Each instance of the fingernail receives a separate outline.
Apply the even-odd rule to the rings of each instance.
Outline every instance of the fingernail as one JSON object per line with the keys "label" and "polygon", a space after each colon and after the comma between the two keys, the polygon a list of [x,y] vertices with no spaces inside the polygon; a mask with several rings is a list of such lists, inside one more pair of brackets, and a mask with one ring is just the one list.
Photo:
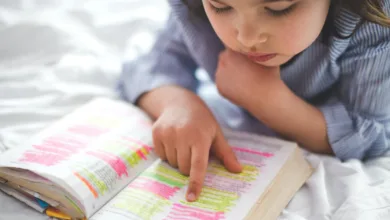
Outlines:
{"label": "fingernail", "polygon": [[187,199],[190,201],[195,201],[196,198],[194,193],[190,193],[187,195]]}

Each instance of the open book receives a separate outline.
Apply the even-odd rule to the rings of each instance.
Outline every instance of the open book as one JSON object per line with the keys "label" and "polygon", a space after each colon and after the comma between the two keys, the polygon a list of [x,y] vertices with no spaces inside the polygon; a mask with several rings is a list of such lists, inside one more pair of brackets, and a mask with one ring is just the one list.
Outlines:
{"label": "open book", "polygon": [[276,219],[294,195],[310,176],[313,171],[296,144],[272,138],[224,130],[224,134],[244,168],[241,174],[232,174],[225,170],[218,160],[211,158],[200,199],[191,203],[186,201],[185,194],[189,178],[156,157],[153,151],[152,140],[152,122],[148,116],[135,106],[116,100],[97,98],[41,131],[21,147],[8,151],[0,156],[0,190],[14,197],[40,212],[63,219],[121,220],[146,219],[206,219],[210,220],[229,219]]}

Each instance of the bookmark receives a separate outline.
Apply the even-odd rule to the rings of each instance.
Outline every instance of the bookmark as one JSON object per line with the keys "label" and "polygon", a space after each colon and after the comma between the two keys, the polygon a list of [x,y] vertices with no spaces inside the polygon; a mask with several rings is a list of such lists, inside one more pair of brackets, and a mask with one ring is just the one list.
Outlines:
{"label": "bookmark", "polygon": [[71,217],[60,212],[59,210],[49,207],[50,208],[46,209],[46,214],[47,216],[57,218],[63,220],[71,220]]}
{"label": "bookmark", "polygon": [[49,206],[49,204],[42,200],[38,198],[35,198],[36,202],[37,201],[41,208],[45,209],[46,210]]}
{"label": "bookmark", "polygon": [[11,188],[6,185],[4,185],[0,184],[0,191],[2,191],[10,196],[14,197],[15,198],[21,202],[27,205],[32,208],[41,213],[44,213],[44,209],[37,204],[33,199],[21,193],[16,190]]}
{"label": "bookmark", "polygon": [[47,197],[41,195],[33,191],[21,186],[14,184],[12,185],[15,187],[17,187],[24,192],[36,198],[46,202],[47,203],[51,206],[54,207],[58,207],[59,205],[59,203]]}

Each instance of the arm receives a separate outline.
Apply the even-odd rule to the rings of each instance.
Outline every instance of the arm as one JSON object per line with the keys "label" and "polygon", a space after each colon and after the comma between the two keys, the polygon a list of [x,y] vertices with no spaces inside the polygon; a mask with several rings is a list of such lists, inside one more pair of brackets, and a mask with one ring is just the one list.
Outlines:
{"label": "arm", "polygon": [[304,146],[309,150],[313,152],[331,154],[333,153],[327,135],[327,130],[325,118],[319,109],[309,104],[296,95],[280,80],[274,80],[276,82],[257,87],[255,94],[263,94],[261,97],[251,96],[246,103],[244,107],[267,126],[286,137],[294,140]]}
{"label": "arm", "polygon": [[370,24],[361,27],[351,40],[348,48],[340,61],[340,78],[335,97],[324,106],[313,106],[294,94],[281,80],[278,68],[269,68],[260,66],[249,61],[244,57],[228,50],[221,54],[220,61],[216,75],[217,88],[222,95],[234,103],[243,107],[266,125],[277,132],[299,143],[308,150],[319,153],[334,154],[340,159],[345,160],[354,158],[362,159],[381,155],[390,149],[390,29]]}
{"label": "arm", "polygon": [[155,89],[141,96],[137,104],[148,113],[151,117],[156,119],[161,115],[163,111],[170,107],[175,106],[184,106],[187,108],[193,108],[197,106],[207,107],[203,101],[194,93],[182,87],[178,86],[174,86],[170,85],[171,86],[163,86]]}
{"label": "arm", "polygon": [[217,88],[221,95],[250,112],[255,117],[276,132],[305,146],[309,146],[311,151],[322,153],[333,153],[327,139],[325,119],[319,109],[307,103],[291,91],[280,78],[279,69],[275,67],[271,68],[261,66],[250,61],[245,57],[231,50],[227,50],[220,55],[218,68],[216,72],[216,82]]}
{"label": "arm", "polygon": [[293,94],[280,80],[276,80],[272,83],[257,87],[256,94],[266,94],[258,99],[246,102],[246,108],[260,120],[277,131],[295,140],[311,151],[322,153],[334,153],[338,158],[345,160],[354,158],[361,159],[378,156],[390,149],[390,33],[388,29],[369,24],[362,27],[352,40],[351,44],[340,63],[341,75],[337,93],[339,95],[324,106],[312,106]]}
{"label": "arm", "polygon": [[[194,73],[197,66],[189,53],[181,35],[182,31],[174,16],[170,15],[166,26],[157,39],[151,51],[138,59],[124,64],[121,76],[119,80],[119,84],[118,89],[122,98],[134,104],[138,105],[149,113],[151,113],[154,117],[158,117],[159,113],[156,109],[161,109],[173,102],[173,97],[181,99],[193,98],[196,96],[191,93],[197,86],[198,82],[195,77]],[[153,95],[148,93],[152,91],[157,91],[157,89],[161,91],[167,89],[164,93],[157,92]],[[144,96],[146,99],[142,100]]]}
{"label": "arm", "polygon": [[138,105],[156,120],[152,132],[154,151],[162,160],[168,161],[171,166],[176,167],[184,174],[189,176],[189,183],[187,191],[187,200],[192,201],[196,200],[200,195],[206,173],[210,150],[217,156],[229,171],[240,172],[242,168],[234,155],[212,113],[205,104],[194,92],[198,82],[194,76],[196,65],[183,40],[182,31],[174,16],[170,16],[167,27],[161,35],[150,53],[135,62],[127,64],[124,69],[119,89],[125,99]]}

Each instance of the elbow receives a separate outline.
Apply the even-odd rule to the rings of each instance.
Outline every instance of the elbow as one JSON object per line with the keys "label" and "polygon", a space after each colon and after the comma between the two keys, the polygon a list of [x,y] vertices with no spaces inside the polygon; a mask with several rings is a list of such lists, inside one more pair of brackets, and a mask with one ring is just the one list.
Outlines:
{"label": "elbow", "polygon": [[390,149],[390,119],[386,122],[381,122],[368,119],[364,119],[359,117],[354,119],[353,121],[351,129],[347,129],[343,131],[338,131],[344,135],[336,137],[335,136],[331,137],[329,141],[335,155],[337,157],[341,160],[344,161],[355,159],[362,160],[370,159],[382,156],[387,153]]}

